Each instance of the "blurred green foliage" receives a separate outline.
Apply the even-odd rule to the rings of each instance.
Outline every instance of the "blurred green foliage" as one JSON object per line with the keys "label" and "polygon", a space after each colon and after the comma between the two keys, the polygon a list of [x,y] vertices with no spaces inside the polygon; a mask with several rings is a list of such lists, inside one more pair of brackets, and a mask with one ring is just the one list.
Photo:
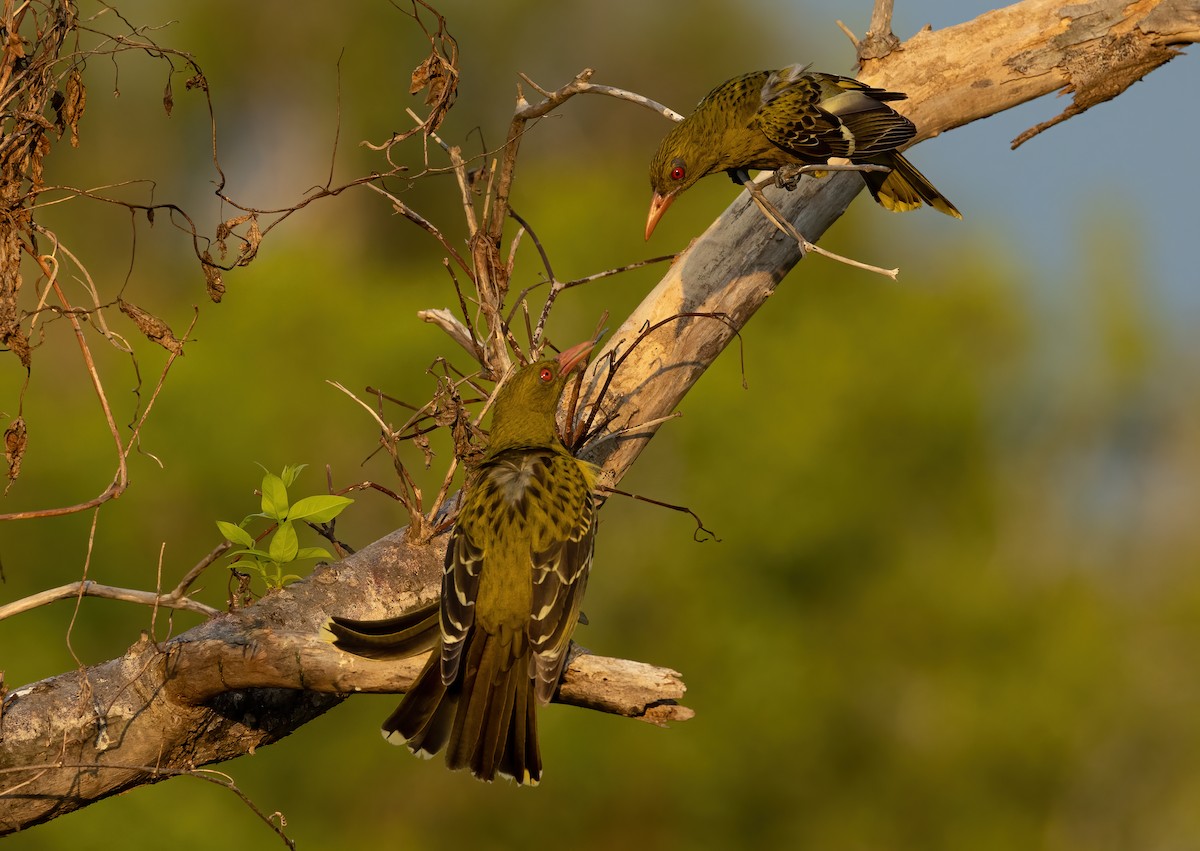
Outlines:
{"label": "blurred green foliage", "polygon": [[[265,812],[281,811],[302,848],[573,848],[1100,849],[1200,846],[1197,647],[1200,643],[1200,536],[1193,518],[1200,467],[1196,344],[1166,336],[1140,282],[1134,221],[1083,218],[1075,275],[1048,281],[976,227],[930,215],[891,216],[862,201],[826,237],[834,251],[903,268],[898,285],[815,258],[802,263],[735,345],[706,376],[626,478],[624,488],[691,507],[722,540],[695,544],[687,517],[615,497],[605,506],[581,642],[599,652],[665,664],[684,672],[697,718],[668,730],[559,706],[541,712],[546,779],[535,791],[484,785],[382,744],[376,729],[396,698],[357,697],[272,748],[221,766]],[[434,386],[424,368],[455,348],[414,311],[454,303],[436,245],[365,189],[312,204],[269,235],[255,264],[228,276],[225,302],[209,305],[187,240],[161,220],[152,227],[83,200],[40,213],[86,262],[105,294],[121,293],[183,331],[202,304],[186,355],[172,369],[131,462],[129,492],[98,512],[0,528],[1,603],[87,575],[101,582],[145,588],[168,586],[220,540],[212,521],[254,511],[257,462],[273,470],[295,460],[330,469],[336,486],[393,476],[371,419],[325,380],[423,402]],[[229,193],[252,206],[288,205],[328,175],[340,98],[341,137],[334,182],[384,166],[356,142],[406,128],[407,74],[425,54],[418,28],[385,4],[304,12],[276,2],[120,6],[138,24],[182,19],[153,38],[193,53],[209,75]],[[477,4],[444,5],[462,52],[463,90],[442,134],[470,151],[503,139],[517,70],[552,88],[589,63],[600,77],[687,108],[713,81],[763,63],[763,36],[718,27],[720,3],[686,46],[654,36],[671,30],[665,5]],[[648,198],[644,164],[662,132],[662,119],[604,98],[580,98],[530,132],[513,197],[564,280],[682,247],[734,194],[715,177],[674,208],[648,250],[640,238]],[[174,115],[161,113],[165,66],[134,53],[87,67],[91,93],[78,152],[59,146],[47,167],[48,182],[91,186],[141,176],[207,223],[231,214],[211,197],[207,121],[199,96],[176,79]],[[46,507],[94,497],[113,475],[112,449],[68,327],[48,322],[24,404],[30,451],[4,511]],[[121,847],[264,848],[276,841],[231,793],[187,778],[141,789],[8,839],[11,849]],[[85,599],[65,641],[74,606],[64,602],[0,622],[0,664],[11,687],[122,652],[150,623],[150,613],[125,604]],[[586,337],[603,308],[620,318],[657,279],[653,268],[565,292],[549,324],[553,340]],[[121,424],[145,403],[165,357],[136,339],[138,364],[90,337]],[[404,522],[398,505],[367,491],[339,519],[339,537],[361,546]],[[396,186],[409,203],[462,240],[449,177]],[[209,569],[199,599],[222,607],[228,594],[223,568]],[[0,393],[12,407],[23,379],[14,358],[0,372]],[[514,283],[535,284],[542,270],[528,242]],[[435,464],[419,483],[436,489],[449,448],[435,440]],[[175,633],[196,621],[176,614]]]}

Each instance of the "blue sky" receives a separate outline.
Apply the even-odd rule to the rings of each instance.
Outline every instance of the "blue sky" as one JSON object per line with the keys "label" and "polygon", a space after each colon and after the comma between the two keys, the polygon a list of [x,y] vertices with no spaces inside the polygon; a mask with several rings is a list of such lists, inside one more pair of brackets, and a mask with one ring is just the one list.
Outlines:
{"label": "blue sky", "polygon": [[[1196,91],[1200,70],[1194,55],[1180,55],[1118,97],[1052,128],[1013,151],[1009,144],[1020,132],[1059,113],[1069,102],[1068,97],[1045,97],[943,135],[915,150],[913,157],[963,211],[971,228],[984,227],[1014,241],[1014,249],[1045,271],[1047,280],[1070,274],[1086,249],[1083,234],[1088,226],[1101,222],[1121,228],[1137,266],[1146,269],[1144,282],[1159,309],[1182,331],[1200,315],[1200,278],[1193,252],[1200,235],[1195,201],[1200,195],[1200,171],[1195,167],[1200,120]],[[1006,5],[978,0],[898,0],[892,29],[902,40],[928,23],[938,30]],[[841,19],[861,36],[866,28],[871,4],[809,0],[802,13],[809,26]],[[829,43],[829,58],[846,56],[846,44]],[[793,4],[777,4],[782,17],[801,15]]]}

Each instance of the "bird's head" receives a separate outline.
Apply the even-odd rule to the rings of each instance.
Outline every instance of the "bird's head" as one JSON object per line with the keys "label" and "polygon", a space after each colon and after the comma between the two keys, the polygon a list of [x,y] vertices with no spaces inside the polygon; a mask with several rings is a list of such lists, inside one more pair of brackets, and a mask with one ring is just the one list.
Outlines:
{"label": "bird's head", "polygon": [[662,141],[650,165],[650,183],[654,194],[652,199],[644,238],[649,239],[658,221],[676,197],[700,179],[718,168],[718,155],[714,145],[705,143],[704,134],[695,114],[677,124]]}
{"label": "bird's head", "polygon": [[490,451],[514,445],[545,445],[556,439],[556,415],[559,401],[568,378],[576,369],[586,362],[587,356],[595,345],[595,341],[589,340],[566,349],[556,357],[542,360],[520,368],[501,386],[493,404],[493,416],[489,446]]}

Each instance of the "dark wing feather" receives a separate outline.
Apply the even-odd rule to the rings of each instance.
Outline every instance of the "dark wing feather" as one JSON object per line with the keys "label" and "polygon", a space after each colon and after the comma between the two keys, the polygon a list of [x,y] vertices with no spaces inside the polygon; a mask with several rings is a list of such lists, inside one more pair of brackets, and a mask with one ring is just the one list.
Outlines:
{"label": "dark wing feather", "polygon": [[441,674],[443,682],[448,685],[454,681],[457,675],[463,650],[463,642],[474,622],[475,608],[484,556],[483,550],[473,542],[471,530],[466,527],[461,519],[473,516],[471,506],[465,503],[460,513],[460,520],[451,533],[445,558],[440,613],[442,647],[441,652]]}
{"label": "dark wing feather", "polygon": [[804,159],[824,161],[833,156],[847,156],[852,142],[843,133],[842,121],[821,107],[822,92],[818,80],[811,75],[803,75],[784,81],[776,76],[783,72],[775,72],[763,88],[763,104],[756,115],[756,121],[760,129],[772,143]]}
{"label": "dark wing feather", "polygon": [[579,461],[565,454],[555,456],[547,468],[547,509],[542,519],[544,526],[536,530],[535,547],[532,553],[533,593],[529,631],[533,660],[531,675],[535,677],[535,696],[540,703],[548,703],[559,681],[572,634],[578,619],[594,548],[595,510],[590,484]]}
{"label": "dark wing feather", "polygon": [[903,99],[905,95],[868,86],[850,78],[814,73],[796,74],[794,65],[773,74],[763,88],[763,104],[756,118],[761,129],[771,142],[803,158],[824,161],[830,157],[861,158],[892,150],[904,144],[915,135],[915,125],[886,105],[887,101]]}

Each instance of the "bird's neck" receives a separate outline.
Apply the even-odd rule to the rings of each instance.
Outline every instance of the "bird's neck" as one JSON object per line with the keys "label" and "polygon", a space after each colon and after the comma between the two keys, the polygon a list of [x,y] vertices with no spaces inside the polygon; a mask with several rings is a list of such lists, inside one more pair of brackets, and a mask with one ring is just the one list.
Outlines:
{"label": "bird's neck", "polygon": [[554,411],[544,411],[523,407],[512,409],[498,409],[494,414],[490,434],[487,455],[492,456],[515,447],[554,447],[562,445],[557,433]]}
{"label": "bird's neck", "polygon": [[726,102],[712,104],[696,114],[701,137],[707,140],[708,154],[716,159],[707,173],[746,167],[774,167],[772,161],[779,155],[779,149],[771,143],[754,122],[755,111],[742,102]]}

